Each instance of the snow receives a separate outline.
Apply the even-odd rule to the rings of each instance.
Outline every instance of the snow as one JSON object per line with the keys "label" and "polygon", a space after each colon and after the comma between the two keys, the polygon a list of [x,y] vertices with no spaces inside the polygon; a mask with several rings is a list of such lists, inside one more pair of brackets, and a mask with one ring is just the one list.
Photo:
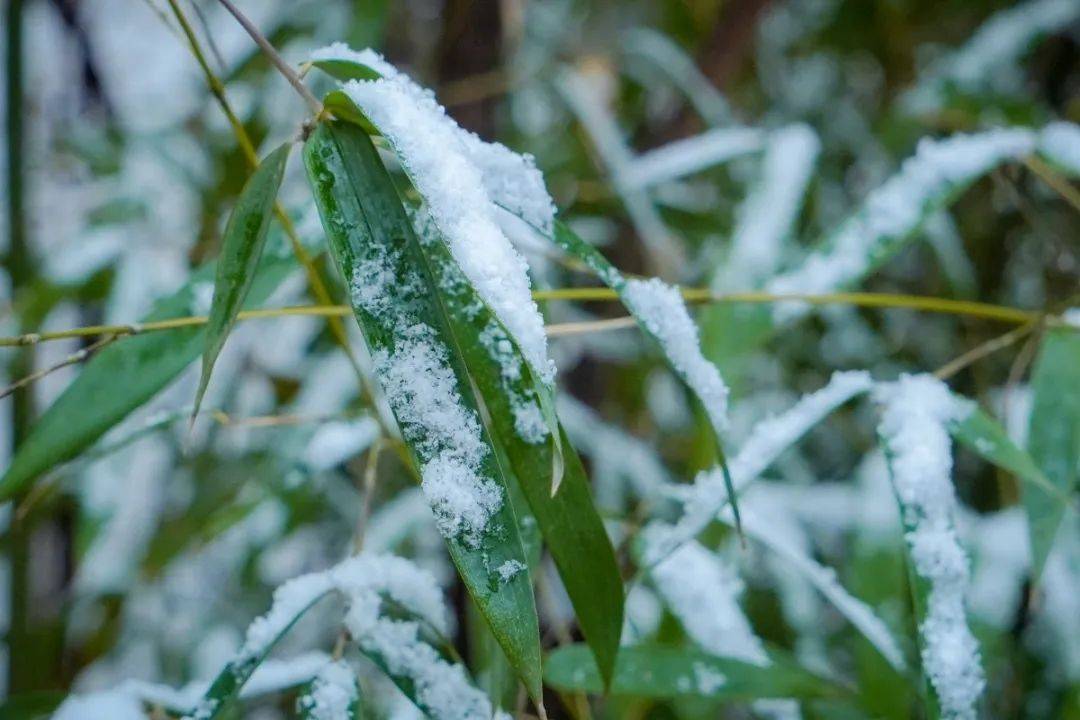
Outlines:
{"label": "snow", "polygon": [[419,322],[398,332],[393,351],[379,350],[373,354],[375,370],[405,437],[412,445],[421,461],[422,489],[432,507],[441,531],[448,537],[460,537],[473,544],[478,543],[490,520],[502,506],[502,489],[495,481],[483,476],[483,466],[489,454],[476,413],[464,405],[457,391],[456,378],[448,362],[447,352],[438,342],[432,328]]}
{"label": "snow", "polygon": [[[873,381],[866,371],[835,372],[828,383],[819,390],[803,397],[789,410],[775,417],[764,420],[755,425],[749,436],[729,463],[729,470],[736,492],[740,491],[767,469],[781,454],[832,411],[855,396],[870,389]],[[694,537],[709,525],[729,500],[721,472],[715,469],[699,474],[691,486],[679,488],[684,513],[672,528],[668,539],[672,548]]]}
{"label": "snow", "polygon": [[332,421],[320,425],[309,440],[303,456],[305,464],[315,472],[331,469],[354,457],[369,447],[380,436],[380,429],[377,421],[370,417],[364,417],[355,420],[343,421]]}
{"label": "snow", "polygon": [[253,621],[248,628],[243,646],[238,654],[235,665],[242,666],[252,662],[258,662],[292,623],[312,605],[334,588],[328,576],[320,574],[303,576],[289,581],[275,590],[270,611]]}
{"label": "snow", "polygon": [[729,291],[740,288],[751,288],[772,275],[780,261],[784,243],[788,238],[797,219],[822,144],[812,129],[805,124],[793,124],[773,132],[767,139],[760,179],[739,208],[737,224],[732,237],[731,253],[725,270],[718,275],[716,289]]}
{"label": "snow", "polygon": [[520,572],[527,569],[523,562],[511,559],[506,561],[495,570],[501,581],[504,583],[508,582]]}
{"label": "snow", "polygon": [[693,668],[696,686],[698,692],[703,695],[711,695],[724,686],[727,682],[726,676],[702,662],[694,663]]}
{"label": "snow", "polygon": [[[525,357],[545,383],[553,382],[555,369],[547,354],[547,343],[541,315],[532,298],[527,264],[498,226],[497,207],[487,186],[496,185],[500,199],[537,220],[535,185],[543,183],[528,159],[519,158],[508,150],[489,146],[461,130],[429,93],[401,74],[389,78],[347,82],[343,90],[385,137],[399,157],[414,186],[426,200],[427,208],[461,269],[476,290],[514,338]],[[484,170],[473,159],[479,157]]]}
{"label": "snow", "polygon": [[1062,319],[1066,325],[1075,328],[1080,328],[1080,308],[1075,307],[1067,309],[1062,315]]}
{"label": "snow", "polygon": [[1041,131],[1039,137],[1039,151],[1043,156],[1069,173],[1074,176],[1080,176],[1080,125],[1063,121],[1049,123]]}
{"label": "snow", "polygon": [[627,280],[620,295],[630,311],[658,341],[671,364],[702,402],[711,423],[717,432],[723,432],[728,428],[727,405],[729,392],[716,366],[705,359],[700,348],[698,331],[686,308],[679,289],[654,278],[649,280]]}
{"label": "snow", "polygon": [[[718,556],[695,541],[690,541],[655,566],[650,570],[654,586],[673,614],[677,617],[691,639],[709,653],[767,667],[769,660],[761,640],[753,631],[737,601],[744,587],[735,570]],[[662,551],[663,543],[655,544],[651,529],[646,529],[644,536],[646,561],[656,552]]]}
{"label": "snow", "polygon": [[[777,277],[766,285],[769,291],[778,294],[811,294],[831,292],[853,283],[869,272],[892,245],[916,230],[927,215],[946,202],[951,195],[1002,163],[1028,155],[1035,149],[1036,137],[1030,130],[1013,128],[992,130],[975,134],[959,134],[940,140],[925,138],[919,142],[915,154],[904,162],[898,172],[868,196],[860,209],[842,225],[826,247],[814,252],[795,270]],[[803,303],[780,303],[775,311],[777,319],[782,320],[805,311]]]}
{"label": "snow", "polygon": [[622,187],[632,190],[644,189],[689,175],[738,157],[759,151],[763,145],[763,135],[761,131],[749,128],[735,127],[713,129],[696,136],[674,141],[662,147],[639,155],[619,169],[618,181]]}
{"label": "snow", "polygon": [[879,431],[889,451],[894,489],[901,505],[906,539],[915,573],[929,586],[925,615],[918,626],[921,639],[923,668],[938,697],[943,717],[955,720],[973,720],[977,717],[976,705],[985,685],[978,645],[966,623],[965,599],[969,578],[968,559],[959,542],[955,527],[957,504],[951,480],[952,458],[947,423],[963,419],[971,410],[967,405],[958,403],[943,383],[928,375],[904,376],[893,384],[880,386],[875,393],[884,406]]}
{"label": "snow", "polygon": [[298,698],[297,705],[298,710],[307,712],[311,720],[350,720],[350,706],[356,701],[358,694],[355,675],[347,663],[339,660],[325,664],[312,681],[310,690]]}
{"label": "snow", "polygon": [[120,690],[110,690],[70,696],[64,701],[53,715],[51,720],[146,720],[146,716],[143,712],[141,702],[131,694]]}

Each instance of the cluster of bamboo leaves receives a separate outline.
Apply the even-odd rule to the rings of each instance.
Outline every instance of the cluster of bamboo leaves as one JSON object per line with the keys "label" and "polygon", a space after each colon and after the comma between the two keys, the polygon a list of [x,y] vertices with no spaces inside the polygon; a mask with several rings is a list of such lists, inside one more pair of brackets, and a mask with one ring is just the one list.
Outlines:
{"label": "cluster of bamboo leaves", "polygon": [[[497,528],[475,543],[448,537],[445,547],[468,597],[472,681],[483,687],[496,705],[513,710],[521,687],[538,713],[555,697],[576,716],[588,716],[590,699],[612,717],[642,713],[668,702],[678,717],[702,717],[724,704],[787,698],[825,716],[903,715],[914,698],[930,717],[939,713],[934,690],[920,676],[917,634],[892,617],[886,625],[852,611],[853,594],[861,596],[879,613],[889,602],[873,603],[872,567],[852,567],[848,590],[821,579],[818,561],[795,552],[795,572],[809,579],[862,636],[854,650],[856,667],[814,667],[771,643],[766,666],[743,658],[719,656],[685,642],[626,642],[624,602],[658,562],[645,550],[613,546],[612,536],[633,544],[633,527],[649,520],[672,520],[670,503],[638,490],[641,517],[618,517],[610,530],[575,442],[592,455],[558,411],[554,389],[532,373],[527,362],[512,388],[481,337],[497,319],[468,281],[437,231],[414,220],[424,201],[367,118],[342,92],[332,89],[321,99],[324,110],[304,125],[302,136],[264,154],[241,190],[225,227],[218,259],[199,268],[178,291],[159,301],[140,326],[199,315],[198,290],[213,282],[207,322],[160,332],[134,332],[96,353],[35,424],[0,480],[0,501],[23,496],[70,463],[102,449],[101,439],[158,394],[201,356],[201,375],[188,417],[193,423],[204,415],[201,405],[218,360],[242,311],[260,308],[302,263],[327,251],[336,286],[346,286],[363,259],[395,249],[395,278],[420,277],[422,290],[405,281],[392,286],[387,306],[433,328],[440,345],[447,349],[459,397],[484,421],[482,438],[492,459],[486,470],[508,499],[495,518]],[[993,414],[980,408],[948,428],[957,443],[1014,478],[1020,489],[1032,550],[1031,582],[1036,585],[1063,523],[1075,523],[1074,490],[1080,458],[1080,334],[1057,320],[1042,330],[1031,375],[1032,411],[1026,448],[1014,442]],[[766,456],[736,457],[707,419],[697,423],[706,439],[697,469],[717,468],[726,489],[680,542],[718,546],[733,534],[755,547],[784,557],[784,545],[765,528],[741,525],[737,499],[746,488],[728,467],[768,468],[805,434],[866,388],[841,396]],[[704,351],[731,378],[746,376],[745,365],[787,326],[766,307],[712,306],[701,314]],[[294,240],[291,252],[273,230],[279,191],[291,156],[300,154],[325,238]],[[267,660],[270,648],[319,604],[303,605],[259,657],[225,666],[198,705],[200,719],[235,717],[245,684]],[[549,252],[588,270],[623,298],[627,280],[594,245],[578,236],[571,222],[557,221],[550,238],[531,228]],[[550,557],[579,634],[549,651],[537,606],[537,587],[551,582],[543,556]],[[932,200],[909,233],[870,244],[864,272],[848,281],[852,289],[921,237],[925,224],[966,190],[959,186]],[[663,223],[643,188],[625,179],[627,160],[614,151],[606,160],[620,201],[646,241],[651,222]],[[538,398],[550,440],[532,445],[515,432],[513,397],[519,393]],[[354,317],[368,353],[394,348],[394,322],[354,306]],[[418,684],[375,653],[367,653],[405,695],[432,717],[454,717],[424,702]],[[302,717],[320,717],[319,675],[300,673],[270,690],[303,684],[297,710]],[[316,60],[311,65],[338,81],[377,76],[378,70],[357,62]],[[416,481],[420,443],[391,436],[385,442],[405,447],[398,464]],[[142,692],[147,704],[175,717],[196,710]],[[920,622],[929,590],[912,581],[914,622]],[[342,717],[363,717],[365,700],[357,687]],[[900,705],[884,711],[877,689],[890,683]],[[446,638],[428,638],[448,661],[462,662]],[[652,236],[657,269],[671,261],[660,235]],[[501,583],[491,569],[507,562],[524,570]],[[579,106],[581,122],[602,134],[604,124]],[[888,638],[906,636],[896,652],[881,639],[880,626]],[[716,98],[709,111],[722,122],[727,108]],[[636,318],[643,336],[657,335],[645,318]],[[656,342],[674,377],[687,380]],[[1048,155],[1056,177],[1070,170]],[[577,79],[567,76],[563,86],[571,97]],[[226,528],[244,515],[215,519]],[[827,252],[834,234],[826,232],[820,246]],[[723,677],[712,685],[686,678]]]}

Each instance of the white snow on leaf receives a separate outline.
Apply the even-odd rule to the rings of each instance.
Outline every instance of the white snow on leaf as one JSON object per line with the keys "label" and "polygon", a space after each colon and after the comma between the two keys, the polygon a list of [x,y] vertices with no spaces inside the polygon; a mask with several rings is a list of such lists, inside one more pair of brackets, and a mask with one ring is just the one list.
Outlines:
{"label": "white snow on leaf", "polygon": [[760,179],[739,208],[737,224],[732,237],[730,255],[727,265],[717,278],[716,289],[728,291],[755,287],[775,271],[781,259],[784,241],[788,238],[798,214],[822,144],[812,129],[804,124],[793,124],[773,132],[767,139]]}
{"label": "white snow on leaf", "polygon": [[[735,489],[738,493],[763,472],[787,449],[832,411],[852,398],[870,389],[873,381],[866,371],[835,372],[828,384],[819,390],[803,397],[788,411],[758,423],[737,453],[729,462],[729,469]],[[692,485],[678,487],[684,512],[667,536],[671,549],[695,537],[713,521],[729,500],[723,478],[718,469],[699,473]]]}
{"label": "white snow on leaf", "polygon": [[1048,124],[1041,131],[1039,137],[1039,151],[1046,158],[1074,176],[1080,176],[1080,125],[1070,122],[1060,121]]}
{"label": "white snow on leaf", "polygon": [[628,190],[640,190],[689,175],[738,157],[759,151],[763,145],[763,135],[761,131],[749,128],[735,127],[713,129],[696,136],[674,141],[657,149],[642,154],[631,160],[618,170],[619,174],[615,181]]}
{"label": "white snow on leaf", "polygon": [[658,341],[671,364],[701,401],[713,426],[719,434],[728,428],[727,405],[729,391],[716,367],[702,356],[697,327],[690,316],[678,288],[666,284],[661,280],[654,278],[647,280],[628,279],[620,295],[630,311]]}
{"label": "white snow on leaf", "polygon": [[[458,128],[432,96],[401,73],[393,77],[367,81],[350,81],[344,85],[344,91],[386,138],[398,156],[411,181],[427,202],[427,208],[457,263],[475,289],[515,339],[527,361],[547,384],[553,381],[555,369],[548,356],[542,317],[532,298],[527,264],[503,233],[497,221],[497,207],[487,187],[497,184],[500,199],[535,217],[539,211],[527,200],[536,196],[522,189],[543,183],[537,174],[530,174],[531,164],[507,150],[490,147]],[[478,155],[488,171],[487,180],[474,158]]]}
{"label": "white snow on leaf", "polygon": [[925,614],[919,623],[923,668],[937,696],[943,717],[952,720],[973,720],[977,717],[976,705],[985,685],[978,645],[966,622],[965,597],[969,582],[969,561],[959,542],[955,527],[957,503],[951,479],[952,464],[951,443],[946,424],[965,418],[971,407],[958,402],[943,383],[929,375],[902,376],[896,383],[879,386],[875,393],[884,406],[879,430],[888,450],[894,489],[899,500],[909,553],[915,573],[929,586]]}
{"label": "white snow on leaf", "polygon": [[313,720],[349,720],[350,707],[358,699],[358,691],[355,674],[345,661],[339,660],[325,664],[312,680],[310,689],[297,699],[297,709],[304,712]]}
{"label": "white snow on leaf", "polygon": [[344,421],[333,421],[321,424],[314,432],[304,451],[304,460],[308,467],[316,471],[326,470],[337,466],[364,451],[379,437],[380,431],[378,423],[372,417],[365,417],[354,420]]}
{"label": "white snow on leaf", "polygon": [[[959,134],[940,140],[925,138],[920,141],[914,155],[905,161],[898,172],[868,196],[859,210],[844,223],[824,248],[815,251],[796,269],[773,279],[767,285],[768,291],[778,294],[813,294],[831,292],[855,282],[870,271],[891,246],[916,230],[928,215],[949,200],[950,196],[1002,163],[1024,157],[1034,151],[1037,137],[1031,130],[1014,128],[993,130],[975,134]],[[775,315],[779,321],[801,314],[806,306],[802,303],[783,303],[776,306]]]}
{"label": "white snow on leaf", "polygon": [[65,700],[52,716],[52,720],[146,720],[141,701],[129,693],[118,690],[71,695]]}

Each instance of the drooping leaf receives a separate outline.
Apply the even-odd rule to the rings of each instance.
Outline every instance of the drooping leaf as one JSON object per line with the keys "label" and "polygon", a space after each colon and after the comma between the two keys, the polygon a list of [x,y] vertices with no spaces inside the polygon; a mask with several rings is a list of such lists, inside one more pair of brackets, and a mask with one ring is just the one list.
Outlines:
{"label": "drooping leaf", "polygon": [[287,142],[268,155],[250,177],[239,196],[226,225],[216,271],[214,291],[206,331],[206,345],[203,353],[201,374],[191,419],[196,416],[210,379],[212,369],[252,285],[265,243],[273,209],[292,142]]}
{"label": "drooping leaf", "polygon": [[[610,694],[657,698],[697,696],[721,700],[750,700],[766,698],[818,698],[843,696],[848,692],[833,681],[808,672],[775,650],[769,654],[769,666],[756,665],[731,658],[714,656],[694,649],[654,645],[623,647],[619,654]],[[549,655],[546,662],[545,679],[550,686],[566,691],[603,692],[604,687],[592,656],[584,645],[563,646]]]}
{"label": "drooping leaf", "polygon": [[1033,398],[1028,438],[1029,451],[1036,464],[1058,493],[1059,498],[1042,491],[1031,491],[1025,486],[1023,493],[1023,501],[1030,524],[1035,577],[1041,572],[1065,512],[1065,507],[1059,496],[1071,497],[1080,471],[1080,333],[1066,328],[1047,332],[1036,360],[1031,379]]}
{"label": "drooping leaf", "polygon": [[1043,567],[1064,513],[1070,511],[1068,497],[1065,490],[1051,483],[1030,454],[1013,443],[1004,428],[982,409],[976,408],[964,419],[949,425],[954,438],[987,461],[1016,476],[1021,482],[1021,491],[1028,522],[1031,545],[1034,577],[1038,577]]}
{"label": "drooping leaf", "polygon": [[[459,519],[435,502],[450,553],[467,588],[533,699],[540,700],[540,641],[531,583],[514,513],[507,499],[506,482],[486,428],[479,421],[479,404],[440,297],[441,293],[427,266],[417,238],[389,176],[368,136],[357,126],[341,122],[325,122],[318,126],[305,144],[304,159],[335,262],[350,287],[356,318],[371,350],[384,372],[411,373],[419,367],[433,368],[440,381],[453,385],[452,396],[439,399],[440,408],[462,418],[468,427],[443,429],[471,433],[465,440],[479,448],[478,468],[466,467],[454,480],[496,490],[497,504],[485,499],[485,524],[469,533],[459,531]],[[434,468],[456,459],[455,438],[432,435],[410,405],[425,391],[421,385],[405,387],[399,383],[428,383],[429,377],[402,376],[388,389],[385,374],[381,379],[422,475],[429,464]],[[430,499],[438,489],[426,485],[432,480],[423,478]],[[499,569],[526,567],[508,576]]]}
{"label": "drooping leaf", "polygon": [[[665,358],[675,374],[696,394],[706,410],[714,434],[719,465],[731,505],[737,530],[741,531],[741,522],[737,498],[728,467],[721,435],[721,419],[716,417],[717,412],[712,409],[717,401],[704,396],[700,375],[700,371],[691,370],[687,364],[687,359],[679,356],[680,352],[672,348],[663,338],[663,329],[656,318],[645,315],[635,299],[634,287],[623,276],[599,251],[576,235],[565,223],[556,222],[552,239],[559,247],[594,271],[602,281],[616,292],[627,309],[633,316],[644,333],[653,338],[664,352]],[[674,289],[663,285],[657,280],[662,295],[673,293]],[[677,318],[668,318],[668,322],[675,322]],[[694,351],[700,355],[700,349],[695,346]],[[691,342],[696,342],[690,338],[682,338]],[[708,362],[699,357],[701,363]]]}
{"label": "drooping leaf", "polygon": [[[579,624],[605,678],[610,681],[622,627],[623,589],[615,554],[593,501],[582,463],[561,427],[556,424],[552,433],[552,387],[545,386],[522,356],[511,336],[473,290],[433,226],[419,220],[421,244],[437,284],[443,291],[442,299],[463,356],[491,419],[491,426],[543,536],[577,614]],[[562,483],[553,495],[551,478],[554,472],[562,472]]]}
{"label": "drooping leaf", "polygon": [[[205,346],[205,327],[199,325],[141,334],[121,339],[97,353],[83,367],[81,372],[37,422],[17,453],[0,483],[0,500],[8,499],[42,474],[82,452],[131,412],[152,398],[192,362]],[[198,314],[197,292],[211,283],[215,271],[214,264],[208,264],[194,273],[189,281],[175,293],[159,301],[142,322],[153,322]],[[264,301],[296,265],[291,255],[264,254],[245,304],[250,308]]]}

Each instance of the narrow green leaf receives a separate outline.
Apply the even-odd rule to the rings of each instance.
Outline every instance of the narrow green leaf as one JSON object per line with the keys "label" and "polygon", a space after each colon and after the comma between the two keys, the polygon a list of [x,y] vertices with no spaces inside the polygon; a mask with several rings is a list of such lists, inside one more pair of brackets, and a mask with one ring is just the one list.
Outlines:
{"label": "narrow green leaf", "polygon": [[[808,672],[778,652],[770,652],[770,664],[765,666],[748,663],[732,658],[714,656],[694,649],[655,645],[644,645],[621,648],[610,692],[615,695],[660,698],[695,696],[724,700],[751,700],[767,698],[815,698],[844,696],[849,692],[832,681]],[[565,691],[602,692],[604,687],[592,657],[584,645],[569,645],[561,648],[548,655],[544,679],[550,686]]]}
{"label": "narrow green leaf", "polygon": [[1029,528],[1034,577],[1038,579],[1064,513],[1070,509],[1068,496],[1064,490],[1051,483],[1030,454],[1013,443],[1000,423],[979,408],[975,408],[964,420],[952,423],[949,428],[954,438],[987,461],[1016,476],[1021,482],[1021,491]]}
{"label": "narrow green leaf", "polygon": [[[160,331],[121,339],[93,356],[75,379],[37,422],[0,481],[0,501],[8,499],[42,474],[82,452],[131,412],[152,398],[192,362],[205,346],[204,326],[192,326],[169,331]],[[208,264],[194,273],[187,284],[172,295],[159,301],[142,322],[152,322],[198,314],[197,289],[209,284],[214,276],[214,264]],[[296,265],[292,256],[265,254],[245,303],[249,308],[264,301]]]}
{"label": "narrow green leaf", "polygon": [[[621,632],[624,592],[615,554],[590,493],[588,480],[579,457],[554,416],[553,390],[536,377],[510,335],[473,290],[432,223],[418,222],[419,236],[437,285],[443,290],[442,299],[466,363],[488,411],[493,432],[501,446],[540,529],[574,607],[583,633],[606,680],[611,678]],[[558,471],[563,479],[557,493],[551,494],[552,475]]]}
{"label": "narrow green leaf", "polygon": [[264,248],[273,208],[291,147],[291,142],[286,142],[265,158],[248,180],[238,198],[225,228],[220,256],[218,260],[214,290],[207,326],[201,373],[191,418],[196,417],[210,379],[212,369],[250,289]]}
{"label": "narrow green leaf", "polygon": [[[1070,497],[1076,485],[1080,464],[1080,334],[1069,328],[1047,331],[1034,366],[1031,381],[1033,396],[1028,439],[1029,453],[1060,496]],[[1049,554],[1066,507],[1058,498],[1041,491],[1029,492],[1025,486],[1022,498],[1031,526],[1031,537],[1035,577],[1039,575]]]}
{"label": "narrow green leaf", "polygon": [[[663,351],[670,367],[696,395],[699,390],[698,385],[662,340],[654,324],[636,309],[628,293],[629,284],[623,276],[597,249],[580,238],[564,223],[556,221],[552,240],[566,252],[584,263],[598,275],[601,280],[618,294],[624,306],[634,317],[643,332],[654,339]],[[729,498],[737,531],[741,534],[741,518],[736,495],[728,466],[717,418],[706,412],[709,417],[715,440],[719,465]],[[709,404],[707,398],[699,397],[704,407],[708,412]]]}
{"label": "narrow green leaf", "polygon": [[[373,355],[384,359],[384,390],[396,365],[405,374],[413,361],[438,365],[438,374],[450,376],[456,396],[449,403],[465,418],[477,421],[477,438],[484,449],[474,482],[495,485],[502,496],[497,508],[488,506],[491,516],[475,538],[444,525],[448,548],[465,585],[531,696],[539,702],[541,690],[539,630],[528,569],[507,576],[506,568],[526,567],[526,558],[511,505],[507,500],[507,484],[486,428],[479,421],[479,404],[440,298],[441,293],[428,268],[422,250],[392,182],[367,134],[349,123],[331,122],[319,125],[305,144],[304,158],[336,266],[351,287],[355,316]],[[439,460],[453,439],[433,437],[420,418],[404,423],[413,403],[401,394],[411,392],[400,377],[387,395],[399,402],[390,402],[420,468]],[[445,508],[436,512],[446,522]]]}

